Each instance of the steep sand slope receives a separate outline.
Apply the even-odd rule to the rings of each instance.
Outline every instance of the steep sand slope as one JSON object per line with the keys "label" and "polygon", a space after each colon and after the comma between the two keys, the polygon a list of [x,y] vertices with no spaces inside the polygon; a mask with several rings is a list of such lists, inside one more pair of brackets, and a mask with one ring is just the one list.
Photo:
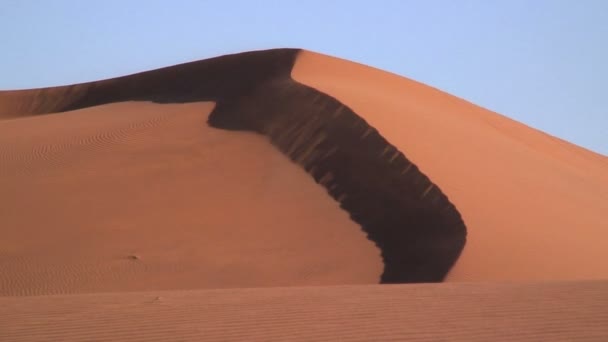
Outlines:
{"label": "steep sand slope", "polygon": [[467,244],[460,258],[448,277],[448,281],[560,279],[581,279],[608,278],[608,229],[608,158],[560,140],[467,102],[411,80],[355,63],[304,51],[298,57],[292,75],[294,79],[331,95],[350,107],[410,159],[443,190],[462,215],[468,230]]}
{"label": "steep sand slope", "polygon": [[16,341],[293,341],[602,341],[608,340],[608,285],[605,280],[596,282],[527,284],[491,284],[387,285],[210,290],[53,296],[15,298],[9,297],[0,298],[0,338],[3,342]]}
{"label": "steep sand slope", "polygon": [[[559,140],[421,84],[365,66],[309,52],[285,49],[227,56],[89,84],[41,90],[0,93],[0,216],[2,220],[0,247],[0,295],[17,295],[203,288],[375,283],[388,272],[387,281],[440,281],[456,259],[464,241],[461,213],[468,228],[468,242],[448,281],[594,279],[608,277],[608,227],[603,215],[608,209],[608,159]],[[339,101],[289,80],[289,72],[297,80],[335,97]],[[187,104],[153,104],[142,100]],[[424,173],[413,173],[415,163]]]}
{"label": "steep sand slope", "polygon": [[262,136],[253,133],[224,131],[210,127],[205,123],[214,103],[164,105],[141,102],[124,102],[63,113],[0,121],[0,211],[2,237],[0,241],[0,295],[33,295],[84,292],[206,288],[368,283],[377,283],[382,270],[379,251],[348,216],[305,172],[282,155]]}
{"label": "steep sand slope", "polygon": [[[53,88],[0,92],[0,117],[9,120],[47,115],[53,117],[59,113],[111,103],[130,101],[153,101],[157,103],[192,103],[212,100],[217,104],[206,119],[209,126],[221,130],[254,132],[266,137],[278,153],[282,153],[306,172],[318,185],[308,182],[309,186],[321,186],[340,205],[333,210],[344,210],[379,249],[384,265],[379,281],[386,283],[442,281],[457,260],[466,242],[466,228],[458,211],[441,190],[405,156],[358,115],[332,97],[292,80],[290,72],[300,51],[293,49],[276,49],[223,56],[96,82]],[[28,156],[27,152],[9,152],[7,162],[8,168],[20,168],[18,159],[10,156]],[[38,133],[23,125],[15,129],[9,123],[8,128],[26,136]],[[45,146],[43,141],[32,150],[54,153],[56,143]],[[107,224],[115,213],[109,211],[99,229],[111,229]],[[102,167],[91,181],[94,185],[105,177]],[[112,198],[104,194],[92,207],[101,206]],[[219,207],[211,209],[240,212],[242,207]],[[133,168],[147,168],[137,159],[130,159]],[[337,237],[331,241],[337,249],[345,248]],[[249,286],[249,282],[239,283],[237,279],[226,286]],[[307,229],[288,224],[295,216],[286,220],[287,229]],[[204,142],[198,148],[211,150],[215,147]],[[282,285],[282,282],[264,281],[265,285]],[[274,210],[281,211],[282,203],[276,202]],[[100,139],[96,136],[81,138],[86,141]],[[166,215],[183,215],[179,212],[166,211]],[[97,198],[94,188],[87,196]],[[102,141],[113,135],[102,133]],[[102,109],[98,117],[106,118]],[[255,264],[255,255],[248,255]],[[72,135],[74,129],[62,134]],[[246,178],[235,182],[249,182]],[[198,215],[206,215],[203,209]],[[200,236],[206,236],[203,228]],[[223,286],[220,280],[215,286]],[[193,125],[206,124],[200,121]]]}
{"label": "steep sand slope", "polygon": [[[466,247],[447,281],[583,279],[608,278],[608,226],[603,214],[608,210],[608,159],[542,133],[424,85],[365,66],[309,52],[279,50],[205,61],[143,74],[82,85],[21,92],[0,92],[0,295],[30,297],[0,297],[0,341],[136,341],[347,340],[552,341],[608,341],[608,283],[604,281],[568,282],[280,287],[290,286],[376,283],[386,271],[387,240],[395,252],[402,241],[416,247],[431,242],[432,252],[463,246],[461,213],[468,230]],[[328,163],[323,167],[339,170],[353,188],[335,189],[339,176],[300,160],[344,153],[358,163]],[[295,59],[294,79],[337,98],[342,104],[287,79]],[[408,235],[408,229],[424,231],[437,227],[437,235]],[[422,261],[405,253],[407,259],[393,259],[396,265]],[[394,177],[397,161],[409,177]],[[450,212],[436,227],[432,215]],[[347,145],[356,138],[376,145]],[[454,260],[452,251],[438,274]],[[391,274],[398,280],[412,268]],[[455,226],[457,235],[441,235]],[[376,244],[367,238],[380,231]],[[350,206],[346,194],[359,201]],[[415,163],[424,173],[413,173]],[[357,165],[348,173],[343,166]]]}

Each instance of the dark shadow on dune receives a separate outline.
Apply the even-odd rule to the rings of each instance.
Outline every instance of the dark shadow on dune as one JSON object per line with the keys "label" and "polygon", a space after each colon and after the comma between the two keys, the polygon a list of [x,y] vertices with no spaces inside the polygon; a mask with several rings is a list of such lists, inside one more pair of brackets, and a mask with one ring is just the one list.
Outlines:
{"label": "dark shadow on dune", "polygon": [[119,101],[142,100],[169,103],[204,101],[217,101],[217,106],[209,117],[209,125],[222,129],[254,131],[267,136],[278,149],[303,168],[336,199],[381,250],[385,268],[380,281],[384,283],[425,282],[441,281],[458,258],[465,244],[466,228],[458,211],[441,191],[413,164],[364,120],[350,109],[332,97],[291,79],[290,74],[299,50],[293,49],[278,49],[225,56],[98,82],[55,88],[0,93],[0,100],[12,97],[19,99],[10,107],[19,112],[5,114],[10,109],[0,107],[0,116],[21,116],[65,111]]}

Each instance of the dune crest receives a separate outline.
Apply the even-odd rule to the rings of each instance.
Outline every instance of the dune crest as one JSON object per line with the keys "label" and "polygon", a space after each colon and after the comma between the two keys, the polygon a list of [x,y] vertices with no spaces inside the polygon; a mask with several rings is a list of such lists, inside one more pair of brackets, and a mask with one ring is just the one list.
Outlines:
{"label": "dune crest", "polygon": [[[214,58],[97,82],[55,88],[19,91],[4,93],[7,105],[0,112],[9,126],[15,122],[39,115],[54,117],[57,113],[117,102],[132,101],[153,101],[157,103],[190,103],[215,100],[216,105],[209,115],[208,122],[212,128],[256,132],[269,138],[271,143],[314,178],[378,247],[385,266],[379,280],[384,283],[419,282],[434,282],[442,280],[458,258],[465,243],[466,228],[458,212],[443,193],[413,163],[356,113],[330,96],[292,80],[289,74],[300,52],[292,48],[244,53]],[[201,237],[207,236],[203,229]]]}
{"label": "dune crest", "polygon": [[[214,107],[214,103],[199,103],[163,105],[131,102],[105,105],[64,113],[0,122],[0,189],[0,210],[3,221],[0,245],[0,295],[22,295],[209,288],[311,285],[355,283],[376,283],[382,271],[379,251],[347,216],[305,172],[279,153],[260,135],[214,129],[206,124],[208,114]],[[281,203],[281,211],[274,210],[276,203]],[[22,158],[5,159],[2,155]]]}
{"label": "dune crest", "polygon": [[427,86],[396,75],[351,62],[306,51],[300,54],[292,73],[294,79],[332,95],[363,117],[387,139],[416,163],[447,195],[462,215],[468,230],[467,245],[447,281],[510,280],[548,280],[608,278],[608,264],[600,261],[608,258],[608,224],[604,217],[608,209],[608,158],[556,138]]}
{"label": "dune crest", "polygon": [[[563,340],[605,341],[608,336],[606,297],[608,277],[608,227],[603,217],[608,210],[608,159],[411,80],[348,61],[296,49],[278,49],[223,56],[96,82],[49,88],[0,92],[0,341],[157,340],[295,340],[406,340],[410,341]],[[439,282],[461,283],[390,285],[369,284]]]}
{"label": "dune crest", "polygon": [[0,92],[0,214],[5,218],[0,245],[0,272],[13,276],[0,278],[0,294],[17,295],[208,288],[495,280],[571,280],[607,278],[608,247],[603,217],[608,208],[608,159],[550,136],[422,84],[359,64],[296,49],[277,49],[224,56],[96,82],[52,88]]}

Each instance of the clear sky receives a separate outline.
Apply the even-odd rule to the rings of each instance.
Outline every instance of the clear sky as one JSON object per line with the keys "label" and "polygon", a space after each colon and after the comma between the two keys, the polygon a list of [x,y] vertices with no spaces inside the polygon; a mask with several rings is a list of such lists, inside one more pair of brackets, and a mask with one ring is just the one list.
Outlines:
{"label": "clear sky", "polygon": [[597,152],[608,155],[608,0],[500,0],[338,1],[326,0],[228,1],[199,1],[105,0],[101,1],[53,0],[0,0],[0,90],[60,85],[102,79],[203,58],[248,50],[281,47],[300,47],[353,60],[415,79]]}

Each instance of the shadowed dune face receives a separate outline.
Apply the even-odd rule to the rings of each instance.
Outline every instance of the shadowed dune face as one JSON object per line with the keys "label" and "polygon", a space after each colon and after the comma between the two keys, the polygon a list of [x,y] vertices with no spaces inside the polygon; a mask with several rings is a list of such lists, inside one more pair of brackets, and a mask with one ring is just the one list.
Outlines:
{"label": "shadowed dune face", "polygon": [[[442,280],[457,259],[465,243],[466,228],[458,212],[441,191],[409,160],[365,120],[339,101],[312,88],[293,81],[289,75],[299,50],[282,49],[227,56],[94,83],[47,89],[1,93],[0,117],[9,118],[71,110],[114,102],[144,100],[165,103],[216,101],[217,105],[209,116],[209,124],[215,128],[252,131],[267,136],[277,148],[311,175],[318,184],[322,185],[380,249],[385,266],[380,282],[425,282]],[[220,212],[239,212],[248,206],[244,204],[214,208]],[[276,212],[283,212],[283,202],[277,201],[269,205]],[[30,119],[8,120],[4,124],[34,120]],[[199,237],[212,239],[203,228]],[[297,217],[287,218],[285,224],[291,226]],[[202,190],[199,197],[210,200]],[[201,210],[201,216],[207,215],[209,210]],[[201,177],[216,171],[201,172]],[[324,244],[320,240],[309,245]],[[333,247],[340,249],[339,241]]]}
{"label": "shadowed dune face", "polygon": [[62,112],[104,104],[125,101],[153,101],[159,103],[177,103],[207,101],[220,102],[224,99],[237,97],[250,92],[262,82],[288,76],[299,49],[276,49],[274,50],[250,52],[213,58],[101,81],[58,87],[0,92],[0,119],[38,114]]}
{"label": "shadowed dune face", "polygon": [[105,105],[59,114],[0,121],[0,212],[2,237],[0,241],[0,295],[27,295],[180,289],[376,283],[382,271],[380,252],[348,216],[302,169],[281,154],[262,136],[252,133],[221,130],[210,127],[205,123],[214,103],[160,105],[149,103],[126,102]]}
{"label": "shadowed dune face", "polygon": [[385,283],[441,281],[458,257],[465,243],[466,230],[458,212],[437,187],[412,164],[404,155],[388,142],[372,127],[348,108],[336,100],[307,86],[286,79],[261,85],[245,98],[225,106],[221,105],[210,115],[209,122],[213,127],[252,130],[270,137],[271,142],[314,177],[315,181],[326,188],[332,197],[360,224],[367,234],[381,249],[385,267],[380,281]]}
{"label": "shadowed dune face", "polygon": [[402,77],[347,61],[304,51],[299,55],[292,73],[294,79],[333,96],[362,117],[386,139],[420,167],[423,172],[447,193],[467,223],[467,245],[455,266],[447,277],[446,281],[513,280],[548,280],[608,278],[608,250],[606,214],[608,210],[608,158],[555,138],[445,93]]}

